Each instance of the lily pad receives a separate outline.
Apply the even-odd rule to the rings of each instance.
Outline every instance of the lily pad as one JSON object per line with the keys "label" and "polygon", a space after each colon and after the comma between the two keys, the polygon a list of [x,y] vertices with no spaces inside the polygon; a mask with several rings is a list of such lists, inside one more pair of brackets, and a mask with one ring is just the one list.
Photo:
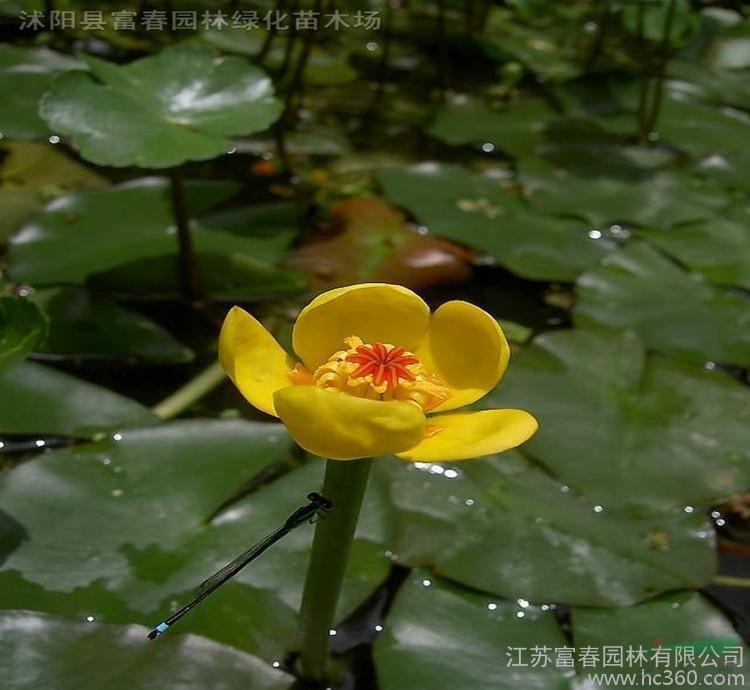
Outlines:
{"label": "lily pad", "polygon": [[[92,444],[48,453],[9,472],[0,488],[5,509],[32,537],[18,546],[6,559],[0,581],[12,582],[17,596],[13,605],[70,612],[69,596],[75,596],[80,607],[80,592],[92,592],[90,613],[100,621],[157,623],[176,601],[185,601],[202,580],[278,526],[297,507],[305,503],[305,494],[320,487],[324,463],[316,461],[293,471],[221,511],[222,505],[268,464],[287,457],[291,443],[282,425],[236,421],[192,420],[121,432]],[[281,658],[292,642],[313,530],[305,525],[289,535],[186,619],[174,633],[197,631],[272,660]],[[340,609],[342,616],[361,602],[386,577],[390,563],[383,553],[377,494],[371,494],[370,518],[361,523]],[[55,566],[49,561],[51,544],[55,544]],[[100,594],[103,582],[110,599]],[[12,604],[0,596],[0,607]],[[47,567],[40,566],[46,553]]]}
{"label": "lily pad", "polygon": [[0,372],[3,372],[25,357],[27,353],[40,346],[47,334],[47,322],[44,315],[35,304],[22,297],[7,295],[0,295]]}
{"label": "lily pad", "polygon": [[490,57],[503,62],[513,59],[518,61],[545,81],[562,82],[575,78],[583,72],[584,66],[578,57],[574,38],[575,32],[572,25],[566,30],[559,30],[560,24],[541,28],[525,26],[518,22],[506,8],[492,7],[486,28],[481,37],[481,45]]}
{"label": "lily pad", "polygon": [[514,603],[496,601],[489,597],[453,587],[426,570],[415,570],[404,583],[386,620],[384,631],[375,643],[375,660],[379,687],[383,690],[395,690],[403,688],[429,688],[433,690],[485,690],[490,687],[504,690],[521,687],[543,690],[566,690],[575,672],[571,669],[558,669],[550,665],[520,668],[508,664],[513,654],[512,648],[548,647],[553,648],[566,646],[566,641],[551,612],[532,606],[522,609]]}
{"label": "lily pad", "polygon": [[676,59],[669,64],[668,71],[670,76],[682,80],[689,85],[690,92],[696,93],[701,99],[720,105],[743,109],[750,109],[750,83],[748,83],[747,74],[744,70],[732,70],[700,65],[693,61]]}
{"label": "lily pad", "polygon": [[719,210],[729,205],[730,199],[724,191],[709,186],[697,179],[673,172],[660,172],[637,182],[601,176],[591,178],[576,175],[540,159],[525,159],[519,163],[519,180],[525,187],[531,207],[543,213],[579,218],[595,226],[602,227],[614,224],[671,227],[687,222],[709,219]]}
{"label": "lily pad", "polygon": [[[313,46],[308,58],[304,73],[304,83],[317,86],[329,86],[347,83],[357,78],[357,72],[349,63],[348,55],[335,49]],[[260,28],[250,31],[241,28],[223,27],[224,28],[202,31],[201,39],[227,52],[254,57],[259,54],[266,39],[267,32]],[[271,44],[271,46],[263,62],[272,70],[278,70],[285,63],[286,41],[282,42],[278,40]],[[296,65],[302,49],[302,43],[298,41],[292,48],[290,65]]]}
{"label": "lily pad", "polygon": [[[202,286],[213,299],[232,301],[262,299],[299,291],[307,285],[299,273],[276,267],[299,232],[301,209],[297,203],[280,202],[227,209],[208,213],[193,222],[197,249],[201,250],[196,259]],[[136,299],[160,299],[178,297],[182,294],[178,265],[173,254],[131,261],[93,276],[89,281],[93,287]]]}
{"label": "lily pad", "polygon": [[750,209],[740,205],[729,210],[717,218],[666,230],[648,229],[640,230],[638,234],[674,257],[682,264],[704,276],[710,282],[717,285],[736,286],[750,290]]}
{"label": "lily pad", "polygon": [[[655,43],[665,41],[675,47],[683,45],[697,27],[699,20],[697,14],[693,12],[688,0],[675,0],[671,2],[654,2],[646,3],[641,7],[630,3],[622,8],[622,24],[634,36],[642,35],[646,40]],[[668,36],[664,37],[666,25],[669,30]]]}
{"label": "lily pad", "polygon": [[[380,470],[387,472],[390,499],[394,508],[394,558],[404,565],[432,564],[441,575],[470,588],[509,598],[590,606],[627,606],[667,590],[705,585],[716,570],[712,534],[704,517],[679,510],[640,514],[608,504],[606,510],[595,502],[601,498],[587,485],[580,494],[534,466],[517,453],[507,453],[495,458],[449,466],[422,464],[404,467],[391,465]],[[686,560],[692,564],[688,573],[683,566]]]}
{"label": "lily pad", "polygon": [[0,375],[0,433],[58,435],[85,438],[102,431],[156,423],[156,419],[149,410],[136,402],[108,390],[39,364],[24,362]]}
{"label": "lily pad", "polygon": [[84,66],[74,59],[46,48],[24,48],[6,44],[0,46],[0,92],[7,94],[0,104],[0,133],[5,137],[24,139],[45,137],[49,131],[48,127],[38,114],[39,100],[50,87],[56,75],[67,70],[80,69]]}
{"label": "lily pad", "polygon": [[[589,659],[587,673],[608,672],[634,673],[634,677],[640,679],[642,670],[648,673],[658,673],[660,678],[666,678],[665,670],[670,669],[673,678],[692,679],[688,672],[693,674],[691,685],[695,687],[710,687],[712,678],[735,676],[731,684],[740,688],[747,680],[750,669],[746,658],[749,651],[722,612],[697,593],[680,592],[663,596],[655,600],[627,609],[573,609],[571,614],[574,642],[579,651],[585,648],[594,649],[594,653]],[[617,650],[645,649],[646,662],[611,659],[605,665],[601,652],[604,646]],[[620,683],[606,684],[607,688],[624,689],[633,685],[621,679]],[[692,663],[687,655],[688,650],[693,654]],[[713,674],[711,679],[706,678],[706,674]]]}
{"label": "lily pad", "polygon": [[236,57],[221,57],[210,47],[187,43],[166,48],[159,54],[121,66],[90,56],[83,56],[90,72],[73,72],[59,77],[41,102],[40,113],[52,130],[71,138],[73,144],[84,158],[100,165],[158,168],[172,167],[189,160],[210,159],[227,152],[231,147],[230,137],[262,131],[272,124],[281,113],[281,105],[273,96],[273,88],[269,77],[261,70]]}
{"label": "lily pad", "polygon": [[[40,285],[53,285],[61,283],[82,283],[87,277],[136,260],[167,255],[176,256],[177,241],[167,182],[164,178],[142,178],[104,190],[77,192],[57,199],[21,228],[9,241],[9,273],[13,280]],[[187,183],[186,195],[189,215],[194,216],[204,212],[231,194],[235,188],[231,183]],[[236,252],[243,247],[242,239],[236,235],[194,228],[196,251],[215,251]]]}
{"label": "lily pad", "polygon": [[389,169],[379,172],[379,180],[389,200],[406,208],[432,232],[485,252],[518,275],[536,280],[570,280],[587,268],[596,264],[607,251],[605,246],[589,237],[579,223],[537,215],[526,206],[525,202],[505,188],[500,180],[472,173],[460,167],[427,163],[405,170]]}
{"label": "lily pad", "polygon": [[462,96],[439,108],[428,130],[428,134],[450,145],[473,144],[489,144],[512,155],[530,155],[542,143],[545,125],[555,114],[544,101],[528,100],[516,103],[504,110],[492,110],[480,102]]}
{"label": "lily pad", "polygon": [[15,229],[33,213],[41,209],[44,203],[52,198],[77,189],[98,188],[109,185],[107,180],[91,170],[69,158],[56,147],[46,142],[17,141],[8,143],[6,149],[7,156],[0,168],[0,243],[4,241]]}
{"label": "lily pad", "polygon": [[730,108],[697,103],[683,98],[673,97],[664,98],[656,129],[661,138],[679,148],[696,155],[724,153],[731,155],[737,150],[736,142],[750,138],[750,117],[744,112]]}
{"label": "lily pad", "polygon": [[73,356],[77,358],[112,359],[166,363],[188,362],[193,359],[192,351],[178,342],[172,335],[152,320],[121,307],[112,301],[81,288],[42,289],[32,295],[33,302],[42,308],[50,322],[49,334],[41,351],[57,355]]}
{"label": "lily pad", "polygon": [[274,202],[247,206],[238,207],[206,213],[197,220],[198,226],[210,230],[219,230],[239,236],[245,240],[248,254],[265,263],[276,263],[283,259],[286,251],[300,232],[300,226],[305,209],[302,205],[294,202]]}
{"label": "lily pad", "polygon": [[637,331],[648,346],[679,358],[703,363],[709,361],[745,366],[750,364],[750,299],[741,294],[708,285],[699,274],[689,274],[656,250],[643,243],[634,243],[605,258],[600,266],[581,276],[578,282],[579,300],[574,313],[577,324],[593,324],[619,329],[627,328]]}
{"label": "lily pad", "polygon": [[[245,248],[253,246],[254,242],[234,238],[233,242],[241,245],[242,252],[223,253],[204,251],[197,256],[196,262],[201,280],[201,286],[212,299],[223,301],[248,301],[265,299],[303,290],[307,284],[302,275],[296,272],[279,269],[260,260],[245,252]],[[182,293],[179,266],[174,256],[162,256],[134,261],[93,276],[90,282],[93,288],[106,291],[125,298],[138,300],[178,299]],[[208,238],[222,243],[227,233],[212,232]]]}
{"label": "lily pad", "polygon": [[[266,662],[250,654],[192,635],[160,640],[158,645],[148,643],[145,639],[147,628],[135,625],[103,625],[24,611],[6,611],[0,613],[0,628],[6,641],[0,650],[0,670],[7,690],[28,690],[45,687],[60,690],[100,690],[103,686],[115,690],[147,690],[158,687],[164,690],[187,690],[198,686],[226,690],[244,685],[251,679],[253,690],[285,690],[293,680],[289,675],[272,667]],[[34,664],[27,663],[29,649],[40,656]]]}
{"label": "lily pad", "polygon": [[647,356],[639,339],[630,332],[587,331],[580,328],[537,336],[532,345],[518,351],[503,383],[480,403],[485,407],[518,407],[532,411],[540,421],[540,430],[524,447],[524,452],[545,466],[561,483],[586,496],[592,505],[602,505],[602,516],[609,510],[622,508],[638,514],[668,511],[692,515],[744,490],[750,481],[750,463],[745,448],[746,429],[750,416],[750,391],[722,372],[689,365],[655,355]]}

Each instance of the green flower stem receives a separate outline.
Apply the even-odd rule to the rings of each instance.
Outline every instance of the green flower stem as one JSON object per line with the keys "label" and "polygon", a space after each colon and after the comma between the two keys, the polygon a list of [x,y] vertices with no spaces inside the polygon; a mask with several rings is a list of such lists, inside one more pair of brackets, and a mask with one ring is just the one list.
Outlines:
{"label": "green flower stem", "polygon": [[225,375],[218,361],[213,363],[182,387],[152,408],[152,412],[158,417],[165,420],[174,418],[219,385],[225,380]]}
{"label": "green flower stem", "polygon": [[713,578],[712,583],[713,584],[724,586],[750,588],[750,578],[736,577],[730,576],[718,575]]}
{"label": "green flower stem", "polygon": [[304,679],[314,681],[324,680],[326,676],[329,644],[329,632],[334,621],[334,617],[365,490],[372,460],[365,459],[354,461],[327,461],[324,483],[321,493],[333,502],[333,510],[317,523],[301,607],[299,632],[301,673]]}

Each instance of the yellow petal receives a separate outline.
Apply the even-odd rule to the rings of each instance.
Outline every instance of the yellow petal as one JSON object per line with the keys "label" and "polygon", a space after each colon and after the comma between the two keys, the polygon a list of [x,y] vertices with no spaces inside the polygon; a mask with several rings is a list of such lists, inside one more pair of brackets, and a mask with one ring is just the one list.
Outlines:
{"label": "yellow petal", "polygon": [[506,338],[496,320],[490,314],[465,301],[452,301],[444,304],[432,315],[427,336],[415,353],[430,371],[436,374],[453,392],[452,397],[432,411],[439,412],[458,408],[476,401],[494,387],[503,375],[508,363],[510,352]]}
{"label": "yellow petal", "polygon": [[439,415],[429,418],[429,427],[437,427],[437,432],[421,441],[419,444],[405,452],[397,453],[400,458],[411,461],[440,462],[463,460],[501,452],[518,446],[530,438],[538,428],[538,423],[534,417],[524,410],[510,409],[480,411]]}
{"label": "yellow petal", "polygon": [[254,406],[270,415],[277,416],[273,401],[273,394],[278,390],[293,385],[288,372],[296,365],[293,360],[259,321],[239,307],[232,307],[223,324],[219,340],[219,359],[224,370],[247,400]]}
{"label": "yellow petal", "polygon": [[366,342],[382,342],[404,347],[408,350],[413,350],[423,338],[429,322],[429,309],[423,300],[412,291],[397,285],[371,283],[349,286],[328,291],[318,296],[302,310],[295,324],[293,335],[293,349],[311,371],[324,362],[335,352],[345,347],[342,341],[349,336],[357,336]]}
{"label": "yellow petal", "polygon": [[274,397],[276,410],[296,442],[310,452],[325,458],[340,460],[349,460],[385,454],[391,454],[411,448],[424,437],[425,417],[419,408],[411,403],[396,401],[381,401],[355,397],[339,391],[327,390],[313,386],[295,386],[278,391]]}

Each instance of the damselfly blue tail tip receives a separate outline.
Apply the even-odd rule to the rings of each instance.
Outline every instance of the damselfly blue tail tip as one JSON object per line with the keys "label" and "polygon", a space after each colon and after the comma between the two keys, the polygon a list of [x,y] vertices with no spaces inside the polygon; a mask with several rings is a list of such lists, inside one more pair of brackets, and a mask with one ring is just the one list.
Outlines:
{"label": "damselfly blue tail tip", "polygon": [[162,622],[149,632],[147,636],[148,639],[153,640],[159,636],[163,634],[168,630],[170,626],[164,622]]}

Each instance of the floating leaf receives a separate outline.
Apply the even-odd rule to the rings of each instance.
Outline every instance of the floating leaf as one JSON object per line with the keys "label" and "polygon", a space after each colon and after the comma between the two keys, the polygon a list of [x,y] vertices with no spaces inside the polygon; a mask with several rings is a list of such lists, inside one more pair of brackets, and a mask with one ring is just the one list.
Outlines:
{"label": "floating leaf", "polygon": [[49,334],[44,345],[43,352],[80,358],[143,360],[152,362],[171,363],[192,361],[193,352],[181,344],[167,331],[150,319],[121,307],[106,298],[80,288],[38,290],[31,299],[42,308],[50,322]]}
{"label": "floating leaf", "polygon": [[403,585],[386,620],[385,629],[375,644],[375,660],[379,687],[383,690],[395,690],[403,688],[429,688],[433,690],[484,690],[488,688],[532,687],[541,690],[567,690],[574,670],[558,669],[553,665],[519,668],[508,665],[509,648],[547,647],[551,649],[567,645],[552,613],[533,606],[522,608],[511,602],[495,602],[492,598],[453,587],[424,570],[415,570]]}
{"label": "floating leaf", "polygon": [[23,297],[7,295],[0,295],[0,372],[7,370],[17,362],[24,358],[27,353],[40,346],[46,337],[47,329],[47,322],[42,312],[32,303]]}
{"label": "floating leaf", "polygon": [[428,130],[428,134],[448,144],[454,145],[467,144],[488,144],[513,155],[529,155],[542,142],[545,125],[552,117],[554,113],[543,101],[527,100],[513,104],[505,110],[491,110],[480,102],[463,97],[439,108]]}
{"label": "floating leaf", "polygon": [[281,104],[274,98],[271,81],[261,70],[236,57],[220,57],[211,48],[194,44],[182,44],[167,48],[157,55],[140,59],[122,67],[88,55],[84,57],[90,72],[71,72],[58,79],[42,101],[39,112],[54,131],[69,137],[84,158],[100,165],[129,166],[159,168],[172,167],[189,160],[204,160],[226,153],[232,146],[229,137],[249,134],[266,129],[281,113]]}
{"label": "floating leaf", "polygon": [[750,211],[741,205],[729,210],[717,218],[666,230],[648,229],[641,230],[638,234],[674,257],[690,269],[699,273],[712,283],[720,285],[734,285],[750,290]]}
{"label": "floating leaf", "polygon": [[[722,612],[697,593],[677,592],[627,609],[573,609],[571,613],[572,625],[575,646],[580,650],[587,647],[596,649],[587,672],[634,673],[641,679],[641,672],[662,674],[669,667],[678,684],[685,678],[693,687],[710,687],[714,678],[733,678],[731,685],[742,686],[748,677],[747,648]],[[602,647],[625,650],[623,659],[618,664],[615,656],[606,667],[601,653]],[[627,649],[646,649],[646,661],[627,663]],[[693,653],[693,663],[688,662],[688,651]],[[660,659],[655,652],[660,649]]]}
{"label": "floating leaf", "polygon": [[[750,108],[750,84],[747,78],[747,73],[742,70],[719,69],[697,64],[693,61],[675,59],[669,63],[668,72],[671,77],[681,79],[690,93],[715,104],[724,105],[745,109]],[[673,88],[679,89],[682,84],[672,84]]]}
{"label": "floating leaf", "polygon": [[[158,687],[164,690],[187,690],[198,686],[224,690],[241,686],[251,679],[253,690],[285,690],[292,680],[287,674],[275,669],[257,657],[197,636],[176,636],[153,645],[144,640],[148,628],[135,625],[102,625],[23,611],[0,612],[0,630],[5,641],[0,650],[0,665],[6,690],[26,690],[45,687],[60,690],[100,690],[103,686],[115,690],[145,690]],[[34,663],[27,663],[28,653],[32,648],[39,657]]]}
{"label": "floating leaf", "polygon": [[[681,510],[638,515],[609,503],[601,506],[602,494],[589,484],[579,493],[535,467],[514,452],[453,466],[421,464],[405,467],[392,464],[379,470],[387,472],[391,503],[395,509],[393,551],[399,562],[408,565],[431,563],[440,574],[469,587],[505,597],[591,606],[627,606],[666,590],[706,585],[714,573],[715,561],[712,533],[702,515],[687,514]],[[533,409],[545,428],[545,409]],[[692,563],[688,572],[684,567],[685,561]],[[580,457],[580,464],[589,467]]]}
{"label": "floating leaf", "polygon": [[[283,522],[294,509],[305,503],[306,493],[319,488],[325,463],[314,461],[259,489],[224,510],[219,510],[259,471],[288,454],[290,442],[282,424],[237,421],[193,420],[123,431],[96,443],[47,453],[8,472],[0,488],[4,509],[33,537],[19,545],[6,559],[0,581],[14,583],[14,603],[0,596],[0,605],[39,607],[70,614],[72,606],[81,606],[80,591],[90,591],[91,615],[105,621],[157,623],[174,601],[185,601],[202,580]],[[304,526],[293,532],[181,623],[174,633],[196,631],[273,660],[284,654],[293,636],[313,530]],[[376,495],[372,495],[374,519],[362,521],[339,612],[347,613],[369,595],[388,573],[389,561],[383,554]],[[99,591],[104,581],[109,598]]]}
{"label": "floating leaf", "polygon": [[156,419],[145,407],[115,393],[50,368],[26,361],[0,375],[0,432],[15,434],[43,434],[79,437],[89,437],[100,431],[113,430],[125,427],[155,423]]}
{"label": "floating leaf", "polygon": [[23,48],[5,44],[0,46],[0,92],[7,94],[0,104],[0,133],[5,137],[25,139],[45,137],[49,131],[47,125],[38,115],[39,100],[51,84],[55,75],[61,72],[73,69],[80,69],[84,66],[76,60],[46,48]]}
{"label": "floating leaf", "polygon": [[[138,259],[177,254],[177,241],[167,182],[164,178],[142,178],[107,190],[78,192],[55,200],[19,230],[11,239],[9,245],[9,272],[13,280],[40,285],[52,285],[60,283],[81,283],[89,276]],[[235,188],[230,183],[187,183],[186,195],[189,214],[196,215],[204,212],[229,195]],[[229,252],[242,246],[241,239],[234,235],[205,231],[195,228],[194,237],[197,251],[224,248]]]}
{"label": "floating leaf", "polygon": [[[750,468],[744,442],[750,409],[750,391],[723,373],[681,363],[655,355],[646,357],[642,344],[633,333],[577,330],[543,334],[517,353],[503,383],[480,403],[487,407],[517,407],[531,411],[540,421],[540,431],[523,447],[525,452],[544,465],[560,482],[587,496],[592,505],[602,505],[605,512],[621,506],[641,515],[644,510],[696,513],[744,490],[750,481]],[[684,333],[695,333],[695,320],[684,324]]]}
{"label": "floating leaf", "polygon": [[743,366],[750,364],[750,301],[743,295],[708,285],[699,275],[687,273],[667,258],[644,243],[635,243],[608,256],[600,266],[581,276],[578,282],[579,301],[575,309],[575,317],[578,324],[595,324],[617,329],[629,328],[638,332],[648,346],[684,359],[700,362],[712,361]]}
{"label": "floating leaf", "polygon": [[[221,253],[204,251],[197,256],[196,262],[201,280],[201,286],[212,299],[223,301],[247,301],[264,299],[301,291],[306,285],[304,278],[296,272],[281,270],[267,264],[246,253]],[[182,294],[179,267],[174,256],[164,256],[135,261],[94,276],[91,281],[92,286],[131,299],[154,300],[178,298]],[[218,237],[219,233],[213,233],[216,240],[223,244],[223,238]]]}
{"label": "floating leaf", "polygon": [[[304,72],[304,83],[317,86],[329,86],[347,83],[357,78],[357,72],[349,63],[348,54],[327,47],[324,49],[317,46],[312,46]],[[202,31],[201,37],[208,43],[228,52],[254,57],[260,53],[269,33],[259,28],[252,31],[233,27],[223,27],[219,29]],[[272,42],[263,62],[271,71],[278,71],[285,62],[285,54],[287,50],[287,41],[295,41],[290,35],[283,42],[279,41]],[[296,41],[287,60],[295,67],[298,62],[302,48],[302,42]]]}
{"label": "floating leaf", "polygon": [[[196,260],[202,286],[213,299],[235,301],[263,299],[302,290],[307,284],[299,273],[276,268],[299,231],[300,209],[297,204],[282,202],[235,208],[210,213],[194,221],[194,236],[198,253]],[[90,281],[93,287],[136,299],[166,299],[178,297],[182,294],[179,266],[174,254],[132,261],[94,276]]]}
{"label": "floating leaf", "polygon": [[75,162],[66,156],[56,147],[47,143],[24,141],[8,142],[6,149],[7,155],[0,169],[0,241],[4,241],[16,228],[34,212],[38,211],[51,196],[56,196],[79,189],[103,187],[109,185],[107,180],[84,166]]}
{"label": "floating leaf", "polygon": [[210,230],[218,230],[242,237],[244,241],[242,246],[247,248],[247,253],[262,262],[271,264],[276,263],[283,259],[288,248],[297,236],[305,209],[300,204],[293,202],[274,202],[240,207],[207,213],[199,218],[197,222],[198,226]]}
{"label": "floating leaf", "polygon": [[489,254],[518,275],[539,280],[572,279],[586,268],[596,264],[607,250],[600,242],[592,241],[581,227],[572,222],[538,215],[529,210],[524,202],[505,188],[501,181],[470,172],[460,167],[427,163],[406,170],[388,169],[380,172],[379,180],[390,200],[406,208],[434,233],[462,243]]}
{"label": "floating leaf", "polygon": [[[636,4],[625,4],[622,9],[622,24],[633,35],[654,43],[666,42],[668,45],[677,46],[683,45],[698,25],[697,15],[693,12],[688,0],[673,0],[669,2],[647,2],[640,6]],[[669,32],[665,37],[665,25]]]}
{"label": "floating leaf", "polygon": [[709,187],[683,174],[660,172],[637,182],[602,176],[594,177],[578,176],[540,159],[526,159],[521,161],[519,179],[525,187],[532,207],[543,213],[580,218],[598,227],[616,224],[672,227],[682,223],[712,218],[717,211],[729,205],[730,200],[724,191]]}
{"label": "floating leaf", "polygon": [[750,118],[746,113],[726,107],[722,108],[694,102],[683,98],[673,97],[664,97],[656,129],[662,139],[681,149],[697,155],[725,153],[730,156],[737,151],[736,142],[746,140],[750,137]]}
{"label": "floating leaf", "polygon": [[546,81],[559,82],[574,78],[582,73],[584,66],[577,61],[576,48],[576,33],[572,26],[566,27],[559,24],[538,29],[522,25],[504,8],[494,7],[490,12],[486,28],[482,34],[480,41],[486,53],[494,59],[506,62],[511,58],[523,64]]}

